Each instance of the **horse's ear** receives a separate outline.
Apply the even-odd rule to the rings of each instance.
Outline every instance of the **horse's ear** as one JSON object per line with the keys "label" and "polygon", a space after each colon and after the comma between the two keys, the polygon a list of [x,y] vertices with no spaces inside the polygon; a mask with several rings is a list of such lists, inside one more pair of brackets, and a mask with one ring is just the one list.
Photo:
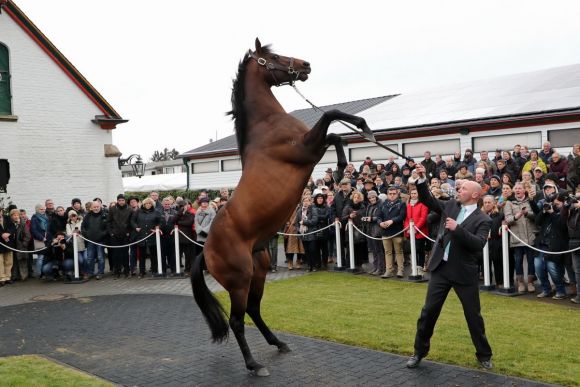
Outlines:
{"label": "horse's ear", "polygon": [[261,43],[259,39],[260,38],[256,38],[255,43],[255,49],[256,53],[261,53],[261,49],[262,49]]}

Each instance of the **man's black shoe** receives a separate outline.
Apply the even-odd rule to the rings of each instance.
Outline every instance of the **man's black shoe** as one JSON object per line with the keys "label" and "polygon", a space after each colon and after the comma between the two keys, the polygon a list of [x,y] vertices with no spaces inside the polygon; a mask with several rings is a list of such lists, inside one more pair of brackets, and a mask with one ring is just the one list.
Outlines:
{"label": "man's black shoe", "polygon": [[406,367],[412,369],[412,368],[416,368],[420,363],[422,359],[422,357],[416,354],[415,354],[409,358],[406,364]]}
{"label": "man's black shoe", "polygon": [[493,367],[493,365],[491,359],[487,360],[479,360],[479,365],[480,363],[481,367],[487,370],[491,370]]}

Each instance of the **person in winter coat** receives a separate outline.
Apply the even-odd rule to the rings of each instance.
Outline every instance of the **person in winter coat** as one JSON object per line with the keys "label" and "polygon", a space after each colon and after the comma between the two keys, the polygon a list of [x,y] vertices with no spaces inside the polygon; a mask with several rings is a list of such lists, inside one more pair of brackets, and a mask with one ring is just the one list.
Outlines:
{"label": "person in winter coat", "polygon": [[161,215],[160,222],[161,238],[160,237],[161,245],[161,254],[162,272],[165,276],[169,267],[172,273],[176,273],[175,245],[174,235],[174,229],[176,217],[176,212],[172,205],[172,197],[165,197],[162,201],[162,206],[163,208],[160,213]]}
{"label": "person in winter coat", "polygon": [[35,213],[31,218],[30,230],[32,238],[33,238],[34,250],[37,251],[36,270],[37,276],[42,277],[42,268],[48,252],[48,248],[52,240],[52,236],[49,225],[49,219],[46,213],[46,206],[42,204],[37,204],[35,207]]}
{"label": "person in winter coat", "polygon": [[13,251],[9,248],[15,248],[16,243],[16,227],[13,221],[7,216],[5,216],[0,210],[0,241],[3,245],[0,245],[0,287],[12,283],[11,277],[12,273],[13,259]]}
{"label": "person in winter coat", "polygon": [[66,230],[66,224],[68,220],[64,207],[60,206],[56,206],[55,213],[51,216],[50,221],[50,225],[51,235],[55,235],[60,232],[64,233]]}
{"label": "person in winter coat", "polygon": [[[567,199],[561,211],[562,218],[566,223],[568,228],[569,240],[568,249],[578,249],[580,246],[580,185],[576,185],[575,195],[573,199]],[[572,260],[576,282],[576,296],[570,300],[576,304],[580,304],[580,250],[572,251]]]}
{"label": "person in winter coat", "polygon": [[156,238],[152,235],[143,240],[142,239],[148,236],[150,233],[155,232],[156,228],[160,225],[160,212],[156,211],[155,206],[155,201],[149,197],[143,200],[141,208],[131,216],[131,226],[135,231],[135,240],[142,240],[138,245],[139,255],[139,274],[138,278],[144,278],[146,271],[146,259],[149,255],[151,262],[151,269],[152,273],[158,273],[158,267],[156,245]]}
{"label": "person in winter coat", "polygon": [[377,221],[382,230],[383,244],[385,252],[386,270],[382,277],[387,278],[394,276],[394,262],[393,257],[395,257],[397,264],[397,277],[402,278],[404,266],[403,245],[403,237],[402,232],[404,228],[403,224],[406,217],[406,205],[400,200],[398,188],[390,187],[387,192],[387,199],[383,202],[377,215]]}
{"label": "person in winter coat", "polygon": [[[130,220],[132,212],[126,201],[124,194],[118,194],[116,204],[110,208],[107,217],[107,228],[110,239],[110,246],[124,246],[129,243],[130,229]],[[124,247],[111,247],[109,252],[113,265],[112,270],[115,278],[118,279],[122,272],[127,279],[130,275],[129,246]]]}
{"label": "person in winter coat", "polygon": [[[510,229],[520,240],[510,235],[510,248],[513,248],[515,263],[516,280],[518,292],[523,293],[527,291],[531,293],[535,292],[534,279],[535,281],[534,251],[525,245],[534,245],[537,229],[535,223],[535,215],[530,204],[530,202],[522,182],[517,182],[514,187],[514,196],[506,202],[503,210],[505,219]],[[524,281],[523,260],[525,255],[527,262],[527,287]]]}
{"label": "person in winter coat", "polygon": [[562,189],[567,189],[567,183],[568,163],[567,159],[561,157],[557,151],[552,154],[552,161],[549,166],[549,171],[557,176],[557,182],[558,186]]}
{"label": "person in winter coat", "polygon": [[[431,152],[429,151],[425,151],[424,154],[424,160],[421,161],[421,164],[425,167],[427,174],[427,176],[429,179],[433,177],[438,177],[437,170],[437,164],[431,158]],[[439,161],[444,164],[442,160]]]}
{"label": "person in winter coat", "polygon": [[537,253],[534,261],[536,274],[540,281],[543,290],[538,296],[539,298],[548,297],[551,293],[551,285],[548,279],[548,272],[556,287],[556,293],[553,298],[558,300],[566,298],[566,293],[563,278],[564,269],[563,260],[563,255],[556,253],[568,249],[568,244],[567,225],[560,214],[563,203],[557,196],[557,188],[551,185],[544,188],[544,198],[538,202],[536,217],[535,221],[539,231],[536,241],[536,247],[541,250],[555,253]]}
{"label": "person in winter coat", "polygon": [[[29,250],[29,246],[31,239],[30,231],[27,229],[25,221],[20,218],[20,210],[16,209],[12,209],[9,214],[10,219],[13,223],[16,229],[15,238],[15,246],[17,250]],[[28,276],[28,253],[17,252],[13,252],[12,281],[26,280]]]}
{"label": "person in winter coat", "polygon": [[[94,276],[98,281],[104,276],[105,263],[105,258],[104,247],[95,243],[104,244],[107,240],[108,233],[107,230],[107,221],[100,201],[93,201],[90,212],[86,215],[81,225],[81,233],[84,238],[86,238],[87,258],[87,274],[90,276]],[[94,271],[95,259],[97,260],[98,266],[98,271],[96,275]]]}
{"label": "person in winter coat", "polygon": [[[406,216],[404,222],[404,228],[410,227],[410,221],[413,220],[415,227],[419,229],[422,232],[416,232],[415,235],[416,253],[418,272],[419,276],[423,274],[423,267],[425,263],[425,243],[426,239],[424,235],[428,235],[428,229],[427,220],[429,209],[422,203],[418,201],[418,194],[417,190],[414,186],[409,190],[410,198],[406,206]],[[409,230],[405,231],[405,235],[408,239],[410,235]]]}
{"label": "person in winter coat", "polygon": [[580,144],[574,144],[572,152],[568,155],[567,159],[568,163],[568,169],[567,176],[569,185],[571,186],[573,191],[580,185]]}
{"label": "person in winter coat", "polygon": [[197,235],[197,241],[202,244],[204,244],[210,231],[211,226],[215,217],[215,212],[209,205],[209,198],[202,198],[200,201],[200,206],[197,210],[194,221],[196,231]]}
{"label": "person in winter coat", "polygon": [[[69,210],[68,215],[68,221],[66,225],[66,235],[67,239],[70,239],[70,243],[73,243],[73,233],[78,235],[81,233],[83,217],[82,219],[75,210]],[[87,274],[86,247],[84,239],[77,237],[78,256],[79,266],[80,270],[83,275],[84,279],[88,279],[89,275]]]}
{"label": "person in winter coat", "polygon": [[384,249],[382,240],[372,239],[373,238],[381,238],[381,229],[377,221],[377,214],[381,204],[378,198],[377,192],[373,191],[369,191],[367,195],[369,204],[367,205],[363,219],[363,229],[368,236],[369,234],[372,238],[367,237],[367,245],[373,256],[373,268],[372,275],[383,275],[385,271]]}
{"label": "person in winter coat", "polygon": [[[493,278],[497,287],[504,287],[509,288],[510,285],[504,286],[503,281],[503,265],[502,248],[501,227],[504,220],[504,215],[499,209],[496,204],[496,199],[491,195],[486,195],[483,199],[483,205],[481,209],[483,213],[487,214],[492,220],[492,224],[490,228],[490,234],[488,238],[488,246],[490,265],[490,279]],[[509,263],[510,267],[514,267],[511,261]],[[481,273],[483,270],[483,266],[480,271]]]}
{"label": "person in winter coat", "polygon": [[312,205],[308,206],[305,217],[303,216],[300,222],[300,226],[306,226],[309,234],[302,237],[307,240],[306,247],[308,249],[306,253],[310,272],[327,266],[328,252],[328,247],[327,240],[328,230],[318,231],[326,227],[330,222],[330,209],[326,202],[326,196],[320,191],[315,189]]}
{"label": "person in winter coat", "polygon": [[185,259],[185,265],[184,270],[185,276],[189,277],[191,272],[191,266],[196,254],[195,244],[192,242],[195,241],[194,224],[195,213],[191,212],[191,203],[188,198],[176,201],[177,207],[175,222],[178,226],[178,230],[184,235],[179,235],[179,241],[180,251],[183,252]]}
{"label": "person in winter coat", "polygon": [[[342,213],[341,222],[343,225],[347,225],[350,219],[353,223],[358,229],[362,230],[362,219],[365,215],[364,196],[358,191],[356,191],[352,194],[350,203],[344,208]],[[354,256],[355,270],[361,270],[363,263],[368,262],[368,253],[366,239],[358,230],[354,229],[353,233],[354,235]],[[350,260],[349,255],[346,259]]]}
{"label": "person in winter coat", "polygon": [[[305,258],[305,250],[301,238],[294,235],[284,235],[284,246],[286,258],[286,262],[288,266],[288,270],[301,269],[301,264]],[[283,233],[286,234],[298,234],[300,229],[297,226],[299,222],[298,217],[300,205],[297,205],[286,224]],[[296,253],[296,262],[294,265],[294,256]]]}

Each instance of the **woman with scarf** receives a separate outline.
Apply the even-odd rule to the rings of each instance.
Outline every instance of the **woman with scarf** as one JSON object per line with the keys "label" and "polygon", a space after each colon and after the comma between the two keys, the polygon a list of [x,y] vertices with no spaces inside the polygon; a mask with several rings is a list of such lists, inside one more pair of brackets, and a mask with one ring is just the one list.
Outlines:
{"label": "woman with scarf", "polygon": [[[307,226],[310,232],[320,230],[328,226],[331,219],[331,213],[330,208],[326,203],[326,198],[322,191],[315,190],[314,194],[313,203],[310,207],[310,211],[307,211],[307,215],[306,219],[303,219],[303,224]],[[317,232],[313,234],[314,238],[308,245],[310,249],[309,255],[309,269],[318,269],[327,267],[328,253],[328,246],[327,242],[328,236],[328,229]]]}
{"label": "woman with scarf", "polygon": [[[362,219],[365,215],[366,208],[364,204],[364,199],[363,194],[358,191],[354,191],[351,196],[351,200],[343,210],[341,222],[345,228],[350,219],[358,229],[362,229]],[[366,239],[366,237],[357,230],[355,228],[353,232],[354,236],[354,255],[355,269],[361,270],[363,263],[368,262],[368,253]],[[348,243],[349,238],[346,238]],[[350,254],[350,249],[348,249],[348,250]]]}
{"label": "woman with scarf", "polygon": [[[367,198],[369,203],[366,208],[365,215],[362,220],[364,225],[364,229],[366,234],[374,238],[381,238],[381,229],[377,222],[377,213],[381,204],[375,191],[372,190],[367,193]],[[381,239],[372,239],[367,237],[367,243],[373,255],[373,268],[372,275],[382,275],[385,271],[384,248]]]}
{"label": "woman with scarf", "polygon": [[[82,223],[83,218],[74,210],[69,210],[68,215],[68,220],[66,224],[66,236],[68,240],[69,238],[71,245],[73,242],[73,234],[80,235],[81,231]],[[85,280],[89,279],[86,268],[86,248],[84,239],[77,237],[78,255],[78,261],[80,272],[82,273]]]}
{"label": "woman with scarf", "polygon": [[300,234],[306,234],[301,237],[302,243],[304,247],[309,268],[308,272],[316,271],[315,262],[315,254],[313,244],[316,244],[316,233],[311,233],[314,229],[315,226],[309,226],[314,220],[312,213],[313,209],[312,200],[309,196],[304,196],[301,205],[298,209],[296,218],[297,222],[296,227],[299,231]]}
{"label": "woman with scarf", "polygon": [[[37,250],[48,247],[52,240],[52,236],[49,225],[49,219],[46,213],[46,207],[42,204],[37,204],[35,207],[35,214],[32,216],[30,230],[34,242],[34,249]],[[37,252],[36,271],[38,276],[42,278],[42,270],[47,254],[47,250],[42,250]]]}

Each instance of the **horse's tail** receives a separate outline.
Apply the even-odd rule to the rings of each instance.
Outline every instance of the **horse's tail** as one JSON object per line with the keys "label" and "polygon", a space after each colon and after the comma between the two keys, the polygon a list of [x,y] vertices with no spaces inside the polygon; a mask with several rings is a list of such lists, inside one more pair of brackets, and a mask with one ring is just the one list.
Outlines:
{"label": "horse's tail", "polygon": [[209,289],[206,284],[202,268],[202,264],[204,256],[202,251],[195,259],[193,264],[191,280],[194,297],[212,333],[212,338],[213,342],[223,342],[228,336],[229,330],[229,326],[226,320],[226,313],[222,306],[217,299]]}

